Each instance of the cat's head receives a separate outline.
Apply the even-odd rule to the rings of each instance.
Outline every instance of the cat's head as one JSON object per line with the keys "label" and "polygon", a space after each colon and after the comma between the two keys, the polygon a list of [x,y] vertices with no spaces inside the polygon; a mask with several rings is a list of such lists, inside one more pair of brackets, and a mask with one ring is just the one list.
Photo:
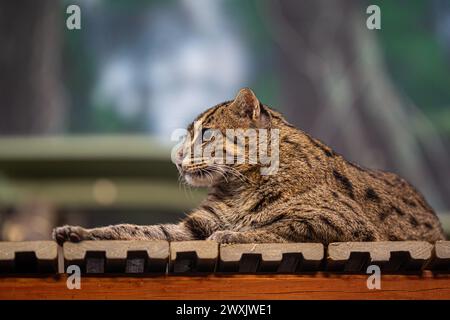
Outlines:
{"label": "cat's head", "polygon": [[175,162],[180,173],[186,182],[192,186],[207,187],[214,186],[225,182],[247,179],[246,174],[261,166],[259,154],[260,147],[259,143],[263,141],[262,134],[266,131],[266,138],[269,144],[272,140],[271,131],[273,123],[272,117],[273,113],[268,107],[262,105],[252,90],[245,88],[240,90],[234,100],[225,102],[210,108],[200,115],[188,126],[186,139],[175,152]]}

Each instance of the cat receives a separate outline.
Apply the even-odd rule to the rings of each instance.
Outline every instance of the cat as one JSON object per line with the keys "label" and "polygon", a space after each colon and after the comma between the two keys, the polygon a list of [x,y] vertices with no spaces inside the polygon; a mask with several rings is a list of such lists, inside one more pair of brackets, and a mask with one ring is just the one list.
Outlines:
{"label": "cat", "polygon": [[412,185],[393,173],[367,169],[347,161],[325,144],[289,124],[282,115],[260,102],[252,90],[245,88],[240,90],[235,99],[212,107],[197,117],[196,121],[202,124],[202,132],[197,132],[194,123],[187,128],[191,136],[202,134],[205,129],[212,128],[223,132],[228,128],[257,128],[279,133],[279,154],[278,171],[274,174],[261,174],[261,164],[256,163],[212,164],[206,160],[202,162],[185,161],[192,141],[187,140],[176,154],[178,158],[176,165],[182,177],[191,185],[209,187],[207,198],[183,220],[177,224],[165,224],[145,226],[124,224],[88,229],[77,226],[64,226],[54,229],[53,236],[56,242],[90,240],[147,240],[158,239],[172,241],[195,240],[213,240],[219,243],[259,243],[314,242],[325,243],[351,241],[386,241],[419,240],[434,242],[445,238],[439,219],[423,197]]}

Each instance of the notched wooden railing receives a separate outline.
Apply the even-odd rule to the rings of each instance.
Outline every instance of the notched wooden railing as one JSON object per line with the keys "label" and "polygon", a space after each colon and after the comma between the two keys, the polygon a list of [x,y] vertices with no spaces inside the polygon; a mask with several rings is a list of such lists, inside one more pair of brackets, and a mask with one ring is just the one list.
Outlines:
{"label": "notched wooden railing", "polygon": [[[353,273],[365,273],[368,265],[377,264],[383,273],[418,272],[422,270],[450,271],[450,241],[439,241],[434,245],[427,242],[417,241],[382,242],[354,242],[332,243],[326,247],[319,243],[229,244],[218,245],[215,241],[183,241],[179,242],[155,241],[85,241],[78,243],[66,242],[59,252],[57,244],[52,241],[32,241],[28,242],[0,242],[0,274],[16,274],[23,273],[30,274],[57,273],[59,261],[64,260],[64,266],[60,270],[65,270],[68,265],[78,265],[83,273],[135,274],[160,273],[293,273],[291,274],[318,271]],[[58,259],[58,255],[62,255],[62,259]]]}
{"label": "notched wooden railing", "polygon": [[83,273],[124,273],[128,274],[145,273],[165,273],[169,257],[169,243],[166,241],[85,241],[80,243],[65,243],[63,247],[64,263],[65,270],[68,265],[78,265]]}
{"label": "notched wooden railing", "polygon": [[56,244],[52,241],[33,241],[31,242],[0,242],[0,274],[29,273],[58,273],[58,249]]}
{"label": "notched wooden railing", "polygon": [[306,271],[310,271],[319,270],[324,257],[324,248],[322,244],[316,243],[289,243],[285,244],[239,244],[221,245],[220,250],[219,271],[228,272],[252,273],[263,272],[292,273]]}

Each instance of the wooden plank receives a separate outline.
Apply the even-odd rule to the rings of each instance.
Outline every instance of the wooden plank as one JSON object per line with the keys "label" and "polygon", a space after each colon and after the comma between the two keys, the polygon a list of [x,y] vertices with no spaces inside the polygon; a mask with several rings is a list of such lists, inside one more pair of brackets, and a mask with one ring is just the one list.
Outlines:
{"label": "wooden plank", "polygon": [[450,271],[450,241],[436,241],[433,253],[433,258],[428,267],[427,268],[432,270],[448,272]]}
{"label": "wooden plank", "polygon": [[170,259],[169,270],[174,273],[195,272],[214,272],[215,270],[219,251],[217,242],[213,241],[179,241],[179,242],[170,242]]}
{"label": "wooden plank", "polygon": [[52,241],[26,241],[22,242],[0,242],[0,273],[32,273],[37,274],[56,273],[58,269],[58,259],[57,244]]}
{"label": "wooden plank", "polygon": [[65,269],[72,264],[79,265],[83,273],[139,273],[154,272],[165,273],[166,271],[169,258],[169,243],[166,241],[126,241],[115,240],[111,241],[83,241],[79,243],[65,242],[63,248],[65,265]]}
{"label": "wooden plank", "polygon": [[381,290],[369,290],[366,285],[367,275],[352,275],[344,274],[340,275],[325,273],[294,275],[232,275],[184,276],[128,277],[81,277],[81,290],[69,290],[66,285],[66,275],[43,278],[10,278],[0,277],[0,299],[125,299],[194,300],[198,299],[211,300],[217,299],[230,300],[296,299],[333,299],[340,300],[355,299],[359,300],[376,299],[450,299],[450,275],[434,276],[431,272],[427,271],[419,275],[381,275]]}
{"label": "wooden plank", "polygon": [[275,244],[233,244],[220,246],[220,255],[219,270],[225,272],[241,272],[245,273],[266,272],[293,273],[303,271],[312,271],[318,269],[324,257],[324,246],[319,243],[279,243]]}
{"label": "wooden plank", "polygon": [[432,257],[433,245],[427,242],[417,241],[388,241],[384,242],[354,242],[332,243],[328,246],[327,257],[327,269],[334,271],[341,271],[353,273],[365,272],[368,265],[372,264],[380,266],[382,271],[393,273],[402,271],[404,272],[421,270]]}

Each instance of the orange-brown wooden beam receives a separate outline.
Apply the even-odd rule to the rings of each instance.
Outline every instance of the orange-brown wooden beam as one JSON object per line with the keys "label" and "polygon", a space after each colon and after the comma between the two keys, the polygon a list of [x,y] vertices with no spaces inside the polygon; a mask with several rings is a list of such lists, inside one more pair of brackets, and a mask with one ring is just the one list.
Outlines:
{"label": "orange-brown wooden beam", "polygon": [[358,299],[450,299],[450,275],[437,275],[427,271],[420,275],[382,275],[381,280],[381,289],[368,290],[366,283],[368,275],[344,275],[321,273],[306,275],[230,275],[182,276],[127,277],[119,276],[81,276],[81,289],[75,289],[69,290],[66,285],[67,275],[59,275],[40,278],[18,277],[0,277],[0,299],[154,299],[180,300],[213,299],[251,299]]}

